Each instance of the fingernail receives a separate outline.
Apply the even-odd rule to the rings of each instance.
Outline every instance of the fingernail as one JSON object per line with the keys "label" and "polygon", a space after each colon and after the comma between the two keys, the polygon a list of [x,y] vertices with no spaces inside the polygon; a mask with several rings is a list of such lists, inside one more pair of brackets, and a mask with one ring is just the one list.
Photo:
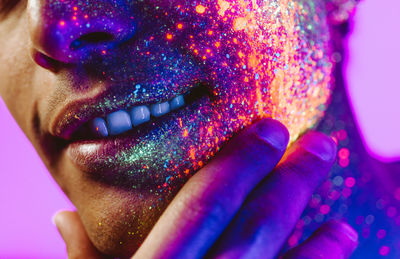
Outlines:
{"label": "fingernail", "polygon": [[339,229],[341,232],[342,233],[346,235],[350,240],[356,243],[358,242],[358,233],[349,225],[343,222],[338,221],[334,220],[336,221],[331,221],[327,223],[331,226],[329,227],[333,229],[336,231]]}
{"label": "fingernail", "polygon": [[268,143],[275,148],[282,151],[286,149],[289,139],[289,134],[285,126],[279,122],[275,120],[271,119],[263,119],[263,120],[257,123],[256,126],[256,131],[257,135]]}
{"label": "fingernail", "polygon": [[57,211],[56,214],[55,212],[51,218],[51,221],[54,226],[56,226],[56,220],[55,222],[56,218],[56,217],[58,213]]}
{"label": "fingernail", "polygon": [[66,211],[66,209],[61,209],[57,211],[56,211],[51,218],[51,221],[53,224],[54,225],[57,227],[58,227],[56,221],[57,223],[57,218],[60,213],[64,211]]}
{"label": "fingernail", "polygon": [[358,233],[351,227],[347,224],[340,224],[342,225],[343,233],[345,233],[348,237],[351,240],[355,242],[359,241],[358,240]]}
{"label": "fingernail", "polygon": [[332,139],[325,135],[321,133],[317,132],[309,132],[305,136],[304,135],[300,141],[301,145],[310,153],[314,155],[324,161],[328,162],[332,162],[336,157],[336,150],[337,148],[335,143]]}
{"label": "fingernail", "polygon": [[62,210],[58,210],[60,211],[55,212],[51,219],[52,223],[54,224],[58,231],[62,239],[65,240],[64,235],[64,231],[62,223],[62,216],[60,219],[60,212],[62,212]]}

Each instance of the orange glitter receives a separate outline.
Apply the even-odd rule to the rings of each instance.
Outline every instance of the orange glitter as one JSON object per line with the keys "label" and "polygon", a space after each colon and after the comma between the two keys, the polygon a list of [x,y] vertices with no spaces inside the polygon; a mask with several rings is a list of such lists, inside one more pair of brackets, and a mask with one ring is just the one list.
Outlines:
{"label": "orange glitter", "polygon": [[202,14],[205,12],[206,8],[202,5],[197,5],[196,8],[195,7],[197,13]]}
{"label": "orange glitter", "polygon": [[192,148],[190,150],[190,156],[192,160],[195,160],[195,150],[196,149]]}
{"label": "orange glitter", "polygon": [[186,128],[183,133],[183,137],[187,137],[188,135],[188,131]]}

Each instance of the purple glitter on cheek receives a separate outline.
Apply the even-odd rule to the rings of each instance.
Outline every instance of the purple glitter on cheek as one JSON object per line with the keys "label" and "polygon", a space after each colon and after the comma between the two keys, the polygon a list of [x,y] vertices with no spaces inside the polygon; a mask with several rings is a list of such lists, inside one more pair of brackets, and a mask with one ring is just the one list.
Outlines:
{"label": "purple glitter on cheek", "polygon": [[43,30],[40,34],[46,42],[33,42],[37,46],[42,46],[44,54],[71,68],[64,74],[60,73],[60,79],[66,74],[73,90],[84,93],[100,84],[105,90],[101,96],[80,103],[80,111],[67,112],[61,124],[76,125],[94,117],[104,117],[118,110],[127,110],[136,105],[149,105],[164,102],[178,95],[184,95],[203,87],[203,94],[184,107],[132,129],[129,134],[98,140],[77,141],[69,145],[67,153],[75,165],[92,176],[110,183],[154,191],[176,190],[192,174],[208,162],[234,134],[257,119],[271,117],[279,120],[287,126],[293,142],[303,131],[313,126],[323,114],[331,92],[330,80],[333,64],[330,60],[330,36],[324,1],[290,1],[286,0],[256,1],[212,0],[188,1],[114,1],[102,1],[95,5],[90,1],[45,1],[48,6],[41,9],[50,11],[44,14],[45,26],[36,26]]}
{"label": "purple glitter on cheek", "polygon": [[[199,100],[183,109],[169,115],[164,119],[135,130],[135,134],[101,145],[90,142],[74,144],[69,152],[81,168],[97,177],[137,188],[165,191],[174,188],[174,180],[185,180],[208,161],[232,135],[259,118],[270,117],[280,120],[289,128],[292,141],[305,130],[313,126],[322,115],[331,92],[330,77],[333,65],[330,59],[329,33],[323,2],[297,1],[202,1],[154,1],[144,4],[132,4],[132,13],[138,13],[136,35],[130,40],[108,51],[96,66],[97,73],[120,87],[112,90],[112,95],[100,103],[86,106],[87,110],[107,110],[110,106],[125,103],[160,101],[164,96],[181,94],[200,82],[208,82],[212,97]],[[91,64],[89,59],[82,61],[83,65]]]}

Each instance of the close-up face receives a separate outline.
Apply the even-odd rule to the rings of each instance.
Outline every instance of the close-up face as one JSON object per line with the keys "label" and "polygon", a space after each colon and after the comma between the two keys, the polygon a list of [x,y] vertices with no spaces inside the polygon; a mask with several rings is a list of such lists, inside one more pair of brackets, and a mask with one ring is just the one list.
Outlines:
{"label": "close-up face", "polygon": [[275,118],[287,126],[293,141],[322,117],[332,90],[333,53],[326,0],[139,0],[103,0],[99,1],[63,0],[23,0],[19,2],[2,0],[0,19],[0,93],[13,116],[34,146],[55,180],[76,207],[91,240],[101,252],[116,255],[131,255],[138,247],[173,197],[188,178],[209,161],[235,133],[257,120],[267,117]]}

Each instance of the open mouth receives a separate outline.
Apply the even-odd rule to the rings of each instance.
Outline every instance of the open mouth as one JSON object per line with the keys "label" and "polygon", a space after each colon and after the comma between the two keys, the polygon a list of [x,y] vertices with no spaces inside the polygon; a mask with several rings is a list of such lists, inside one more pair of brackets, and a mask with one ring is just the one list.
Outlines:
{"label": "open mouth", "polygon": [[[122,185],[141,185],[145,183],[151,185],[158,185],[165,179],[161,176],[167,174],[166,167],[168,163],[177,163],[172,167],[178,172],[182,166],[188,166],[185,161],[192,158],[187,154],[189,146],[198,144],[202,135],[204,124],[210,120],[212,103],[214,103],[216,96],[212,94],[211,89],[208,84],[200,83],[190,88],[182,94],[174,96],[168,100],[117,109],[88,120],[69,140],[66,151],[73,164],[96,179],[103,179],[107,183]],[[147,175],[144,180],[143,174]]]}
{"label": "open mouth", "polygon": [[71,137],[71,141],[105,139],[110,139],[129,134],[131,132],[142,127],[144,127],[148,124],[163,119],[167,115],[171,115],[181,109],[191,105],[198,100],[204,97],[212,98],[209,87],[205,83],[200,83],[181,95],[175,96],[168,100],[160,102],[140,105],[129,107],[112,112],[103,116],[92,119],[81,126]]}

